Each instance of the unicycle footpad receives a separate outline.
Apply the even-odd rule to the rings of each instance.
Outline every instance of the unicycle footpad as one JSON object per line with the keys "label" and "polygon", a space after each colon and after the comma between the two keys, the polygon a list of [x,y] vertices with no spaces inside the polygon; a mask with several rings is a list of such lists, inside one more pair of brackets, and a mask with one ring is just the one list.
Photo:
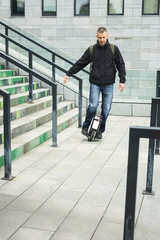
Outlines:
{"label": "unicycle footpad", "polygon": [[101,120],[102,121],[100,116],[96,116],[92,118],[88,131],[88,141],[91,141],[95,138],[96,134],[99,130],[101,124]]}

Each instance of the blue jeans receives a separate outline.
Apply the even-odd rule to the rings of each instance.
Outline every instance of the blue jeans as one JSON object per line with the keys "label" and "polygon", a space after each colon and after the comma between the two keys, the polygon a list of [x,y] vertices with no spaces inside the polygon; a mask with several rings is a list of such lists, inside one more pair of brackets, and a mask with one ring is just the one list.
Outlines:
{"label": "blue jeans", "polygon": [[96,114],[99,103],[99,100],[100,92],[102,93],[102,97],[101,114],[102,121],[99,132],[103,133],[105,131],[106,121],[111,108],[112,101],[113,97],[113,94],[114,84],[107,85],[103,86],[99,86],[91,83],[90,86],[90,91],[89,104],[85,120],[83,124],[83,128],[88,128],[92,119]]}

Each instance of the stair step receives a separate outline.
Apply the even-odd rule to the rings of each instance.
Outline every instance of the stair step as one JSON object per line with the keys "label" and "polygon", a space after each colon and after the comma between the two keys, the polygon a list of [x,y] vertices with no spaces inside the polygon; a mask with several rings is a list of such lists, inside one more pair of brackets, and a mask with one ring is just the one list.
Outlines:
{"label": "stair step", "polygon": [[[16,121],[11,122],[11,139],[15,138],[15,137],[19,136],[28,131],[30,131],[51,120],[52,120],[52,107],[53,106],[49,107],[40,111],[30,114],[20,119],[14,120]],[[66,101],[67,102],[62,102],[58,104],[57,109],[57,116],[59,116],[68,111],[74,108],[74,104],[75,103]],[[4,143],[4,137],[3,126],[0,126],[0,144]]]}
{"label": "stair step", "polygon": [[[50,95],[44,98],[40,98],[35,101],[32,103],[22,103],[22,104],[11,107],[10,111],[11,113],[10,115],[11,121],[22,118],[23,117],[29,114],[31,114],[46,108],[52,106],[52,96]],[[4,124],[3,123],[3,110],[0,110],[0,125]],[[63,95],[57,95],[57,103],[59,103],[63,101]]]}
{"label": "stair step", "polygon": [[[25,103],[29,101],[29,94],[28,92],[24,92],[24,93],[13,95],[11,95],[10,104],[11,108],[13,106],[15,106],[19,104]],[[45,97],[51,95],[52,91],[52,89],[40,88],[41,89],[34,90],[33,93],[33,100],[34,100]],[[3,109],[3,99],[1,96],[0,101],[0,109]]]}
{"label": "stair step", "polygon": [[0,71],[0,78],[9,77],[13,76],[17,76],[19,73],[19,71],[17,70],[3,69],[1,70]]}
{"label": "stair step", "polygon": [[0,87],[11,85],[17,84],[20,83],[25,83],[29,81],[27,76],[12,76],[14,77],[9,77],[5,78],[7,77],[1,78],[0,79]]}
{"label": "stair step", "polygon": [[[13,160],[17,158],[23,154],[31,150],[45,141],[52,137],[52,121],[50,121],[32,130],[25,133],[15,138],[11,141],[12,146],[11,147],[11,159]],[[78,118],[78,110],[79,109],[75,108],[68,112],[58,117],[57,122],[57,131],[58,133],[75,122]],[[0,147],[0,167],[3,166],[4,160],[4,155],[3,157],[4,152],[4,148],[3,143]],[[83,116],[85,112],[85,108],[83,111]]]}
{"label": "stair step", "polygon": [[[12,95],[20,93],[27,92],[29,91],[29,84],[27,83],[23,83],[25,84],[18,84],[9,86],[5,86],[1,87],[1,90],[5,90],[7,91]],[[33,84],[33,89],[35,90],[41,87],[41,83],[40,82],[36,82],[34,83]]]}

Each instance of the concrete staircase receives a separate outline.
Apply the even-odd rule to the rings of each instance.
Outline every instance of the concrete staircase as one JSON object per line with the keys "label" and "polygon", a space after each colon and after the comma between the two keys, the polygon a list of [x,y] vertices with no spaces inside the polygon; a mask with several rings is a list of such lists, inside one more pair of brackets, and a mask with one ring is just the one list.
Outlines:
{"label": "concrete staircase", "polygon": [[[4,89],[10,93],[11,105],[11,159],[13,160],[18,157],[34,148],[45,141],[52,137],[52,102],[51,89],[47,88],[43,88],[39,82],[35,82],[33,85],[33,103],[28,103],[29,96],[28,87],[29,89],[28,76],[20,76],[18,70],[13,70],[5,69],[5,66],[1,64],[0,67],[0,88]],[[75,122],[78,118],[78,110],[75,106],[73,101],[64,101],[63,95],[57,95],[57,104],[57,132],[61,131]],[[4,98],[0,97],[0,168],[3,164],[4,158],[4,149],[3,114],[3,99]]]}

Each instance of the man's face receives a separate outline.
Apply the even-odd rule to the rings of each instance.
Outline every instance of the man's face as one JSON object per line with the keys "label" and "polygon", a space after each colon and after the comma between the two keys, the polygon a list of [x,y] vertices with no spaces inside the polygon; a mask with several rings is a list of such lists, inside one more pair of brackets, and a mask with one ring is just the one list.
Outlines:
{"label": "man's face", "polygon": [[98,36],[96,36],[100,46],[102,47],[106,44],[108,37],[108,36],[107,32],[99,33],[98,31],[97,35]]}

